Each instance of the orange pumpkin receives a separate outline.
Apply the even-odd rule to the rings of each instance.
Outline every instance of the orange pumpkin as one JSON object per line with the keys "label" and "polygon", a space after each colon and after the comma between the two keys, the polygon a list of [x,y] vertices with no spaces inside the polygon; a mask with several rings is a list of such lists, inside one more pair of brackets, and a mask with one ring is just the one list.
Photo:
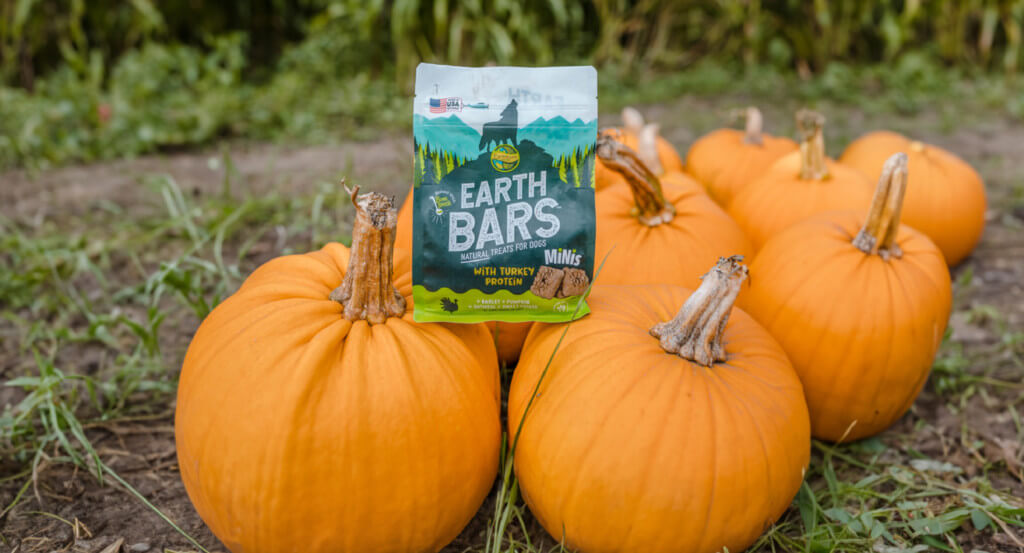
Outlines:
{"label": "orange pumpkin", "polygon": [[[607,129],[601,134],[613,134],[622,143],[636,152],[638,156],[649,168],[656,175],[682,172],[684,167],[682,159],[673,145],[658,134],[661,127],[657,123],[645,124],[642,114],[634,108],[628,107],[622,111],[623,127],[619,129]],[[595,173],[595,189],[600,190],[624,181],[598,158]]]}
{"label": "orange pumpkin", "polygon": [[611,170],[615,170],[625,182],[597,193],[595,199],[597,230],[595,245],[595,264],[604,263],[596,277],[597,282],[608,284],[675,284],[696,288],[700,275],[724,252],[735,252],[748,256],[752,251],[750,243],[733,220],[705,194],[700,185],[682,173],[670,173],[659,178],[653,174],[633,151],[606,133],[598,139],[597,154]]}
{"label": "orange pumpkin", "polygon": [[886,162],[866,223],[863,212],[840,212],[825,214],[797,225],[771,239],[754,260],[750,271],[756,275],[741,301],[745,308],[777,338],[790,357],[804,385],[811,416],[812,432],[817,438],[834,441],[849,441],[870,436],[887,428],[909,409],[925,382],[946,328],[951,306],[951,282],[941,251],[924,235],[899,223],[900,206],[907,181],[906,156],[901,152]]}
{"label": "orange pumpkin", "polygon": [[507,366],[514,366],[519,358],[522,347],[527,335],[532,327],[533,322],[513,323],[491,321],[485,324],[492,334],[497,350],[498,359]]}
{"label": "orange pumpkin", "polygon": [[802,109],[797,115],[797,124],[803,136],[799,151],[782,157],[771,166],[763,176],[751,183],[734,196],[727,209],[753,243],[755,250],[759,249],[772,237],[790,226],[821,212],[836,210],[865,210],[871,199],[871,183],[860,171],[835,162],[826,157],[823,134],[824,116]]}
{"label": "orange pumpkin", "polygon": [[685,288],[665,285],[615,286],[595,284],[588,299],[593,313],[569,325],[537,323],[525,345],[509,391],[509,436],[518,436],[514,446],[514,466],[524,500],[545,529],[568,549],[589,553],[622,552],[743,551],[786,510],[799,487],[809,460],[810,442],[808,416],[800,384],[781,347],[750,316],[731,307],[747,270],[734,258],[722,259],[693,294]]}
{"label": "orange pumpkin", "polygon": [[746,127],[745,132],[726,128],[716,130],[700,138],[691,146],[686,159],[686,172],[705,186],[710,196],[721,206],[728,206],[735,195],[751,183],[766,173],[769,167],[780,158],[798,150],[798,144],[789,138],[772,136],[762,132],[762,115],[756,107],[748,107],[745,111]]}
{"label": "orange pumpkin", "polygon": [[984,184],[976,171],[959,157],[938,147],[915,141],[893,132],[881,131],[867,134],[850,144],[840,158],[840,162],[862,171],[870,177],[875,177],[884,160],[894,153],[903,151],[908,157],[909,182],[902,212],[902,222],[928,235],[942,251],[949,265],[956,265],[969,255],[980,239],[985,225],[986,200]]}
{"label": "orange pumpkin", "polygon": [[[413,217],[413,198],[414,190],[411,186],[409,191],[398,213],[395,243],[395,247],[409,253],[411,255],[413,251],[412,235]],[[409,269],[411,272],[411,263]]]}
{"label": "orange pumpkin", "polygon": [[313,553],[435,552],[453,539],[476,513],[496,477],[500,440],[498,375],[492,338],[484,325],[418,324],[412,320],[410,276],[406,271],[392,285],[392,248],[396,215],[389,199],[379,194],[352,195],[357,205],[352,251],[335,242],[316,252],[273,259],[259,268],[203,321],[188,350],[180,377],[175,428],[181,476],[197,512],[229,550],[242,553],[300,550]]}

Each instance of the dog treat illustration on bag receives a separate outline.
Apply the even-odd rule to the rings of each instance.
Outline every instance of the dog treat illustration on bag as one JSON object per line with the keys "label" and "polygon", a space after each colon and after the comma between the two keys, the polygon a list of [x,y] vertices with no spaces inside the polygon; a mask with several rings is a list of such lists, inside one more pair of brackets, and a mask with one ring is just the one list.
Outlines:
{"label": "dog treat illustration on bag", "polygon": [[416,321],[564,321],[589,312],[583,297],[594,275],[594,179],[597,126],[596,73],[592,67],[521,68],[517,67],[469,68],[422,64],[417,69],[414,112],[413,291]]}

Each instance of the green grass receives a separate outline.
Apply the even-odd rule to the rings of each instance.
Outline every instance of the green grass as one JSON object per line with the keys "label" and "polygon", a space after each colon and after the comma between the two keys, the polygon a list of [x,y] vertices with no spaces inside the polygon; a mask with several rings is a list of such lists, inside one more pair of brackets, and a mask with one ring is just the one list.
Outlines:
{"label": "green grass", "polygon": [[[140,180],[140,199],[131,204],[112,198],[95,200],[59,217],[0,219],[0,355],[6,362],[6,387],[18,393],[0,415],[0,459],[6,459],[1,482],[11,484],[16,492],[2,512],[32,499],[37,470],[44,466],[73,465],[96,481],[127,483],[108,466],[91,442],[93,426],[166,415],[175,390],[177,371],[191,332],[216,304],[233,291],[253,268],[272,256],[315,249],[332,240],[346,241],[352,214],[348,199],[333,177],[318,182],[308,192],[294,193],[287,186],[256,194],[238,176],[228,154],[209,160],[224,176],[220,190],[195,194],[167,175],[149,175]],[[970,265],[956,274],[957,314],[996,338],[977,345],[946,338],[922,401],[917,402],[917,425],[854,444],[836,446],[815,442],[810,470],[792,508],[754,545],[758,551],[969,551],[977,544],[993,544],[997,536],[1007,545],[1024,536],[1024,503],[1010,494],[1007,481],[1020,480],[1019,456],[1003,455],[993,440],[983,434],[985,421],[955,427],[933,420],[941,410],[957,416],[982,407],[1010,422],[1017,432],[1008,442],[1024,444],[1024,388],[1018,376],[1024,371],[1024,333],[1011,323],[1011,306],[971,299],[980,286]],[[521,500],[510,461],[512,452],[502,451],[501,477],[486,509],[486,542],[467,546],[473,552],[550,552],[564,549],[542,531]],[[682,86],[677,82],[647,91],[648,97],[665,97]],[[684,82],[711,95],[725,84]],[[621,91],[622,102],[640,97]]]}

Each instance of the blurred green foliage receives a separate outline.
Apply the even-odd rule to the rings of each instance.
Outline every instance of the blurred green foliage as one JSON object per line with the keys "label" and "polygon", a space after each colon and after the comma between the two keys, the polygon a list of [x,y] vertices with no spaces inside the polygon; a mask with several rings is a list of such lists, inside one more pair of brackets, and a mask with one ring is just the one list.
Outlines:
{"label": "blurred green foliage", "polygon": [[408,124],[408,94],[415,64],[422,61],[468,64],[516,64],[593,63],[602,67],[602,95],[611,100],[636,97],[637,83],[660,75],[657,86],[644,86],[648,97],[697,91],[720,92],[742,87],[775,90],[785,87],[836,99],[864,93],[866,82],[882,89],[901,88],[895,108],[907,110],[947,92],[960,81],[985,81],[980,90],[1011,93],[997,100],[1018,117],[1024,110],[1024,96],[1011,94],[1021,59],[1024,0],[866,0],[861,2],[726,0],[588,0],[253,0],[246,2],[196,2],[181,0],[0,0],[0,166],[42,167],[74,161],[117,157],[208,142],[219,137],[321,141],[368,129]]}

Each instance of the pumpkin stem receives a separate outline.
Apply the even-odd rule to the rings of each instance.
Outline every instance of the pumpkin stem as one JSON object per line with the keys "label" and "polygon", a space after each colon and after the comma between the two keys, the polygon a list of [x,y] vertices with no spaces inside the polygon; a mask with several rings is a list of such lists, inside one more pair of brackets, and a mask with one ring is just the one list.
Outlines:
{"label": "pumpkin stem", "polygon": [[907,184],[907,171],[908,156],[901,152],[892,155],[885,163],[875,191],[865,224],[853,240],[854,246],[868,254],[877,254],[887,260],[891,256],[899,258],[903,255],[895,240],[898,229],[902,206]]}
{"label": "pumpkin stem", "polygon": [[650,123],[643,126],[638,139],[638,148],[637,153],[639,157],[655,175],[659,176],[664,174],[664,169],[660,161],[657,146],[657,141],[660,129],[660,125],[656,123]]}
{"label": "pumpkin stem", "polygon": [[801,160],[800,178],[806,180],[825,180],[829,175],[826,160],[825,146],[823,134],[823,127],[825,119],[822,114],[806,109],[801,109],[796,114],[796,123],[802,138],[800,146]]}
{"label": "pumpkin stem", "polygon": [[348,321],[365,320],[371,324],[384,323],[388,317],[401,317],[406,311],[406,301],[393,285],[393,248],[396,234],[397,214],[393,198],[377,193],[358,195],[359,187],[352,189],[347,188],[356,211],[352,234],[352,244],[348,267],[342,283],[330,293],[329,299],[341,303],[344,307],[343,315]]}
{"label": "pumpkin stem", "polygon": [[722,342],[725,327],[734,302],[748,273],[747,267],[742,264],[743,256],[735,255],[727,258],[720,258],[715,267],[702,277],[702,283],[686,301],[673,319],[658,324],[650,329],[650,335],[659,338],[660,346],[667,352],[677,354],[681,357],[707,367],[727,359]]}
{"label": "pumpkin stem", "polygon": [[645,123],[643,115],[635,108],[627,106],[622,110],[621,115],[623,123],[623,127],[626,132],[635,135],[639,135]]}
{"label": "pumpkin stem", "polygon": [[762,135],[763,129],[763,118],[761,113],[757,107],[753,106],[748,106],[743,113],[745,120],[745,135],[743,140],[744,144],[763,145],[763,139]]}
{"label": "pumpkin stem", "polygon": [[614,138],[614,132],[605,131],[597,138],[596,155],[608,168],[621,174],[631,188],[636,206],[633,213],[641,223],[651,227],[671,221],[675,213],[675,208],[665,200],[659,179],[639,157],[635,151]]}

